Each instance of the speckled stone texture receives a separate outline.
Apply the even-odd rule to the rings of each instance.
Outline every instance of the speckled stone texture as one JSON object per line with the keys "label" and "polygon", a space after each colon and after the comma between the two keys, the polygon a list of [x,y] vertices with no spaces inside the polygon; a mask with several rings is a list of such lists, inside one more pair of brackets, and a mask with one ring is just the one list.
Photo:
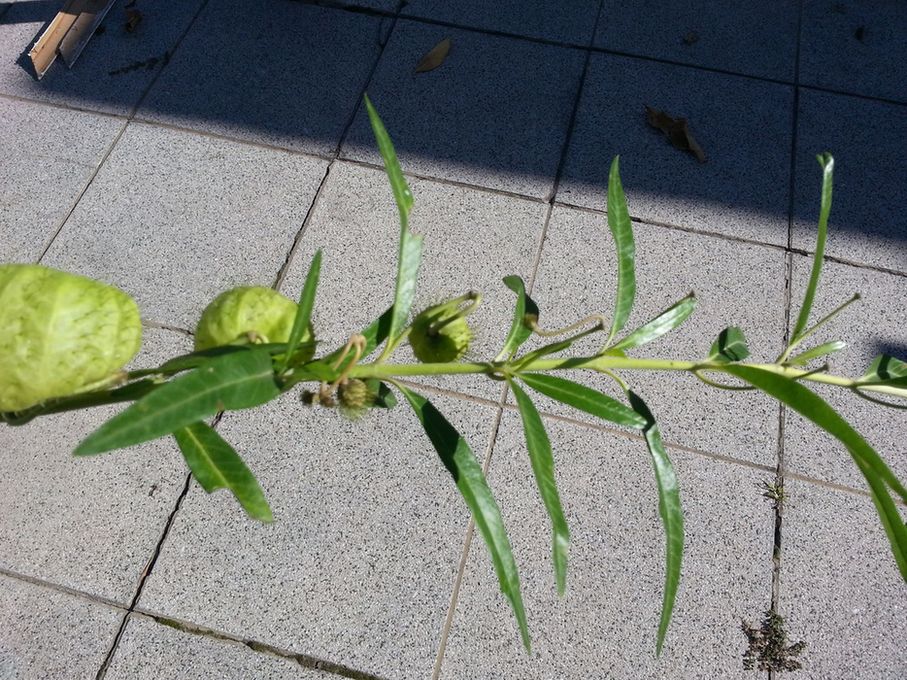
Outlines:
{"label": "speckled stone texture", "polygon": [[157,81],[140,109],[138,117],[285,148],[323,154],[334,153],[380,50],[384,32],[381,19],[353,13],[339,12],[295,2],[249,4],[238,0],[208,3],[163,76]]}
{"label": "speckled stone texture", "polygon": [[800,55],[800,83],[852,93],[891,99],[907,103],[907,14],[907,5],[901,2],[876,2],[872,0],[811,0],[803,4],[803,24]]}
{"label": "speckled stone texture", "polygon": [[591,41],[599,6],[598,0],[564,0],[564,6],[553,7],[547,0],[503,0],[491,3],[480,0],[411,0],[402,7],[402,15],[407,16],[422,17],[434,20],[453,23],[457,25],[585,46]]}
{"label": "speckled stone texture", "polygon": [[[251,413],[229,414],[219,429],[243,456],[263,486],[276,518],[272,525],[257,524],[244,515],[232,497],[222,493],[209,497],[194,486],[180,511],[142,595],[139,608],[270,644],[387,678],[429,677],[433,665],[466,532],[468,513],[453,483],[407,405],[351,423],[332,410],[308,410],[291,394],[280,401]],[[480,458],[485,455],[495,410],[447,398],[432,397],[432,401],[464,435]]]}
{"label": "speckled stone texture", "polygon": [[[368,89],[369,95],[389,129],[404,171],[499,189],[545,199],[552,189],[585,59],[581,50],[544,45],[401,20],[396,26]],[[342,150],[343,157],[381,163],[364,108],[360,108]],[[431,72],[415,74],[414,69],[421,57],[444,38],[452,39],[450,54],[442,65]]]}
{"label": "speckled stone texture", "polygon": [[[903,331],[907,326],[907,309],[902,301],[907,299],[907,278],[831,262],[824,265],[811,319],[816,322],[858,292],[863,296],[800,346],[804,349],[835,340],[845,340],[849,347],[825,359],[814,360],[809,368],[818,368],[826,359],[832,373],[854,377],[862,376],[878,354],[888,354],[907,361],[907,340]],[[789,411],[785,431],[786,464],[791,471],[827,481],[868,490],[865,481],[843,445],[795,413]],[[825,387],[816,390],[869,441],[901,480],[907,479],[907,447],[904,436],[907,431],[907,413],[903,410],[886,408],[872,404],[844,390]],[[796,318],[808,280],[812,259],[796,255],[792,291],[794,303],[792,318]]]}
{"label": "speckled stone texture", "polygon": [[36,80],[28,52],[63,4],[54,0],[15,2],[0,20],[0,93],[13,95],[85,109],[125,115],[132,111],[174,49],[181,34],[187,29],[203,1],[169,2],[165,0],[141,0],[142,20],[134,32],[125,31],[125,12],[122,2],[113,7],[102,24],[105,30],[90,40],[72,70],[59,57],[41,81]]}
{"label": "speckled stone texture", "polygon": [[[476,289],[484,296],[479,308],[468,318],[475,335],[466,360],[490,360],[500,351],[511,323],[515,296],[501,281],[506,275],[517,274],[528,280],[540,242],[546,209],[543,204],[424,180],[411,180],[410,185],[415,198],[410,227],[424,237],[423,256],[413,312]],[[297,299],[316,248],[325,250],[313,321],[318,339],[327,348],[340,346],[389,307],[393,299],[399,232],[397,211],[385,172],[346,164],[334,165],[304,233],[281,292],[291,298]],[[426,380],[430,383],[496,400],[501,394],[501,384],[482,377],[463,376]],[[394,361],[416,361],[405,343],[394,356]]]}
{"label": "speckled stone texture", "polygon": [[145,318],[193,330],[204,307],[220,292],[237,285],[271,285],[286,258],[325,171],[326,163],[312,158],[139,124],[129,126],[42,263],[108,281],[134,295]]}
{"label": "speckled stone texture", "polygon": [[654,656],[663,580],[663,535],[657,509],[657,492],[644,442],[546,420],[554,451],[557,479],[572,537],[566,598],[557,597],[550,557],[550,524],[537,493],[518,416],[510,412],[504,417],[493,451],[489,481],[497,493],[520,571],[532,642],[532,654],[524,651],[509,607],[501,595],[481,538],[474,537],[442,668],[442,678],[663,678],[746,678],[740,659],[747,643],[739,628],[741,618],[755,615],[767,605],[771,581],[771,507],[760,495],[758,471],[680,452],[671,452],[680,482],[686,517],[685,571],[678,593],[674,617],[661,659]]}
{"label": "speckled stone texture", "polygon": [[4,151],[0,156],[0,262],[34,262],[39,258],[76,201],[124,122],[114,118],[52,108],[30,103],[0,99],[0,136],[4,141]]}
{"label": "speckled stone texture", "polygon": [[[790,163],[792,87],[683,67],[593,53],[584,86],[558,197],[559,201],[604,210],[610,161],[617,154],[622,156],[621,173],[633,217],[779,245],[787,243]],[[706,154],[707,162],[700,164],[692,154],[674,148],[664,134],[647,124],[645,105],[688,120],[691,133]]]}
{"label": "speckled stone texture", "polygon": [[105,678],[109,680],[209,680],[213,677],[223,680],[326,680],[339,677],[313,669],[304,668],[293,660],[255,651],[241,643],[180,631],[141,615],[131,615]]}
{"label": "speckled stone texture", "polygon": [[[773,249],[644,224],[633,224],[636,247],[637,301],[626,328],[628,332],[648,321],[692,291],[697,294],[697,310],[681,327],[648,345],[633,351],[632,356],[679,359],[706,355],[721,329],[735,324],[743,329],[754,357],[771,361],[780,350],[778,343],[784,328],[784,282],[786,273],[783,252]],[[660,424],[667,441],[773,467],[777,448],[778,406],[768,398],[751,392],[730,392],[703,385],[690,375],[671,373],[636,371],[622,373],[636,392],[646,400]],[[533,296],[540,308],[540,322],[545,329],[569,325],[591,313],[601,313],[610,324],[617,278],[615,247],[604,215],[557,206],[550,222]],[[615,382],[601,374],[574,374],[573,378],[622,399],[622,395]],[[607,336],[601,332],[574,344],[564,355],[587,356],[599,351]],[[545,411],[602,424],[609,424],[540,396]]]}
{"label": "speckled stone texture", "polygon": [[873,504],[869,498],[793,480],[784,487],[788,497],[785,505],[782,546],[780,612],[784,616],[790,642],[805,641],[807,646],[801,657],[803,669],[795,674],[811,680],[832,677],[846,680],[901,677],[907,665],[907,650],[903,643],[907,633],[907,594]]}
{"label": "speckled stone texture", "polygon": [[848,261],[907,273],[907,213],[903,209],[903,191],[907,178],[903,149],[907,147],[907,115],[903,106],[805,90],[801,93],[798,126],[796,185],[792,242],[795,247],[814,251],[821,192],[822,172],[815,158],[818,153],[831,151],[835,159],[833,200],[826,253]]}
{"label": "speckled stone texture", "polygon": [[80,597],[54,590],[0,574],[0,652],[0,677],[4,680],[27,680],[36,679],[71,680],[94,678],[112,644],[124,612]]}
{"label": "speckled stone texture", "polygon": [[712,2],[708,0],[686,0],[682,2],[649,3],[644,0],[604,0],[595,46],[611,50],[791,82],[794,78],[796,57],[798,9],[797,3],[784,0],[758,3],[742,2]]}
{"label": "speckled stone texture", "polygon": [[[0,551],[0,568],[45,580],[128,605],[161,534],[188,472],[175,445],[164,439],[117,452],[90,457],[74,458],[71,453],[81,440],[122,408],[112,406],[91,410],[42,417],[20,427],[0,426]],[[142,350],[131,365],[148,368],[191,349],[188,339],[174,332],[145,329]]]}

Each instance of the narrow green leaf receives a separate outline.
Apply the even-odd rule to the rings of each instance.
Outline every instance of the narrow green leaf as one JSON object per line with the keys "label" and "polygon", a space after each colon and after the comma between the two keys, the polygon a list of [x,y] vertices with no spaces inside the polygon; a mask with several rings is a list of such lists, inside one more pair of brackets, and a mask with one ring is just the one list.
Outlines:
{"label": "narrow green leaf", "polygon": [[644,429],[647,425],[647,421],[635,411],[616,400],[584,385],[559,377],[537,373],[523,373],[517,376],[531,388],[551,398],[605,420],[636,429]]}
{"label": "narrow green leaf", "polygon": [[646,344],[662,336],[680,326],[693,312],[697,303],[695,296],[691,293],[645,324],[629,334],[611,348],[612,353],[615,350],[626,351]]}
{"label": "narrow green leaf", "polygon": [[230,444],[223,439],[216,431],[203,422],[197,422],[174,431],[173,435],[193,475],[205,491],[209,494],[218,489],[229,489],[246,512],[251,518],[264,522],[273,522],[273,516],[260,485],[252,473]]}
{"label": "narrow green leaf", "polygon": [[413,195],[405,180],[390,137],[374,106],[366,94],[364,99],[372,129],[389,179],[400,217],[400,235],[398,257],[398,267],[394,303],[389,335],[391,340],[397,338],[406,324],[414,298],[418,270],[421,259],[422,237],[414,234],[409,230],[408,219],[414,203]]}
{"label": "narrow green leaf", "polygon": [[575,340],[575,338],[571,338],[547,344],[520,357],[517,365],[521,367],[543,357],[563,351],[569,348]]}
{"label": "narrow green leaf", "polygon": [[304,333],[310,324],[320,273],[322,252],[319,248],[313,257],[300,297],[297,311],[287,344],[287,348],[281,366],[281,371],[286,369],[294,352],[298,347]]}
{"label": "narrow green leaf", "polygon": [[613,159],[609,175],[607,206],[607,222],[616,244],[618,267],[618,281],[614,315],[609,336],[609,342],[624,327],[633,307],[636,289],[635,274],[635,249],[631,222],[626,199],[622,186],[619,171],[619,155]]}
{"label": "narrow green leaf", "polygon": [[527,393],[513,381],[509,379],[508,383],[515,396],[520,412],[531,464],[541,498],[551,520],[552,526],[552,560],[559,594],[563,596],[566,586],[566,573],[570,536],[557,488],[554,470],[554,462],[550,441],[539,413]]}
{"label": "narrow green leaf", "polygon": [[752,366],[735,365],[726,367],[726,371],[751,384],[777,399],[839,440],[847,448],[870,487],[872,496],[902,576],[907,582],[907,529],[889,493],[889,487],[905,502],[907,502],[907,490],[872,447],[823,399],[801,384],[779,375]]}
{"label": "narrow green leaf", "polygon": [[482,468],[465,440],[434,406],[426,398],[397,383],[397,387],[411,405],[442,462],[453,478],[455,483],[471,512],[475,522],[488,547],[498,578],[501,590],[510,603],[518,623],[524,645],[528,652],[530,645],[527,620],[520,590],[519,577],[517,568],[499,509],[485,478]]}
{"label": "narrow green leaf", "polygon": [[672,615],[681,574],[684,540],[684,522],[678,483],[673,465],[664,447],[659,429],[653,415],[643,400],[632,391],[627,391],[632,407],[648,422],[644,432],[654,468],[659,497],[659,510],[666,536],[666,567],[662,609],[658,631],[656,652],[660,655],[667,630]]}
{"label": "narrow green leaf", "polygon": [[846,342],[838,340],[825,343],[804,351],[789,359],[787,363],[794,365],[804,365],[816,358],[828,355],[846,348]]}
{"label": "narrow green leaf", "polygon": [[137,444],[167,435],[181,428],[214,415],[219,411],[249,408],[263,404],[277,397],[280,393],[274,379],[270,353],[262,349],[250,349],[213,358],[192,371],[161,386],[106,422],[85,439],[75,450],[75,455],[92,455]]}
{"label": "narrow green leaf", "polygon": [[716,340],[711,347],[709,356],[709,360],[720,363],[724,363],[741,361],[749,356],[749,352],[746,340],[742,330],[738,327],[728,327],[721,332]]}
{"label": "narrow green leaf", "polygon": [[823,153],[816,157],[822,169],[823,175],[820,210],[816,248],[810,277],[799,314],[791,338],[792,345],[799,340],[801,334],[806,328],[820,277],[823,262],[825,246],[827,238],[827,229],[832,201],[832,193],[834,160],[830,153]]}
{"label": "narrow green leaf", "polygon": [[502,349],[498,356],[498,360],[512,357],[523,343],[531,336],[532,330],[525,324],[526,314],[538,317],[539,311],[537,305],[526,292],[525,284],[519,276],[512,275],[504,278],[503,281],[517,296],[512,326]]}
{"label": "narrow green leaf", "polygon": [[876,357],[871,363],[865,374],[860,379],[861,382],[869,382],[873,383],[885,381],[890,381],[902,378],[907,377],[907,363],[888,355],[883,354]]}

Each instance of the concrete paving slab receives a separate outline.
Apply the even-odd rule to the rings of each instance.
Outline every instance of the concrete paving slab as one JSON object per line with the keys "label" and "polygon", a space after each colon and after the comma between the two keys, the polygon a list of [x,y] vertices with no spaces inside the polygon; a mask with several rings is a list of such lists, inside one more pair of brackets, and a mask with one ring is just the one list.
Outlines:
{"label": "concrete paving slab", "polygon": [[[582,51],[400,20],[396,26],[368,89],[370,96],[388,128],[405,171],[543,198],[551,193],[584,62]],[[360,107],[342,150],[342,157],[381,163],[364,108]],[[453,42],[446,62],[431,72],[416,74],[414,70],[422,56],[447,37]]]}
{"label": "concrete paving slab", "polygon": [[907,75],[907,6],[897,2],[873,2],[869,0],[849,0],[842,2],[831,0],[819,0],[803,4],[803,24],[800,54],[800,84],[814,85],[856,94],[892,99],[907,103],[907,93],[904,86]]}
{"label": "concrete paving slab", "polygon": [[903,641],[907,633],[907,595],[872,501],[868,498],[789,479],[785,487],[788,498],[784,512],[782,547],[780,607],[791,642],[803,640],[808,644],[802,656],[803,669],[796,674],[805,678],[893,678],[902,676],[907,664],[907,653]]}
{"label": "concrete paving slab", "polygon": [[815,159],[818,153],[829,151],[835,156],[834,191],[826,253],[852,262],[886,268],[907,273],[907,217],[902,208],[901,192],[907,181],[907,167],[903,160],[903,150],[907,144],[907,109],[901,106],[832,94],[803,90],[800,97],[798,125],[796,183],[792,243],[796,247],[814,251],[821,192],[821,171]]}
{"label": "concrete paving slab", "polygon": [[137,117],[254,142],[327,155],[334,153],[377,57],[389,20],[293,2],[268,3],[253,5],[236,0],[208,4],[144,102]]}
{"label": "concrete paving slab", "polygon": [[[792,87],[683,67],[593,53],[585,83],[557,200],[604,210],[610,159],[620,153],[623,185],[628,196],[631,215],[638,218],[779,245],[787,244],[792,104]],[[674,148],[663,134],[646,123],[645,105],[688,120],[691,133],[707,155],[706,163],[699,163],[691,153]]]}
{"label": "concrete paving slab", "polygon": [[714,3],[707,0],[652,4],[639,0],[624,2],[605,0],[595,43],[597,47],[749,75],[793,82],[796,62],[798,7],[794,2],[745,3]]}
{"label": "concrete paving slab", "polygon": [[94,35],[71,70],[58,58],[41,81],[37,80],[27,54],[46,26],[60,10],[61,3],[54,0],[39,0],[31,2],[18,2],[5,13],[0,24],[0,92],[42,101],[48,101],[90,110],[126,115],[135,107],[155,76],[167,62],[180,36],[189,25],[203,0],[173,3],[162,0],[143,0],[141,5],[142,21],[133,32],[125,29],[125,11],[121,2],[112,9],[102,24],[104,33]]}
{"label": "concrete paving slab", "polygon": [[[771,361],[779,351],[784,325],[784,292],[786,269],[782,251],[648,225],[635,223],[637,294],[634,310],[627,324],[628,331],[648,321],[693,290],[698,298],[697,310],[679,329],[633,352],[632,356],[675,359],[704,358],[721,330],[735,324],[743,329],[754,357]],[[639,371],[623,373],[635,391],[649,403],[667,441],[774,467],[777,447],[778,408],[771,400],[750,392],[732,392],[708,387],[689,375]],[[617,270],[613,241],[604,215],[557,206],[550,221],[533,295],[540,309],[540,324],[545,328],[559,328],[575,322],[591,313],[601,313],[609,320],[613,309]],[[622,399],[622,394],[611,379],[594,373],[574,373],[572,378]],[[606,338],[603,332],[578,341],[564,356],[590,356],[600,349]],[[608,424],[540,396],[545,411],[606,425]]]}
{"label": "concrete paving slab", "polygon": [[[863,297],[804,343],[803,349],[834,340],[843,340],[849,344],[847,348],[827,358],[832,373],[855,377],[863,375],[873,359],[882,352],[907,361],[907,339],[904,334],[907,323],[907,307],[901,302],[907,298],[907,278],[826,261],[813,309],[812,320],[816,322],[858,291]],[[823,480],[868,490],[865,481],[843,445],[795,413],[788,412],[785,433],[785,459],[789,470]],[[901,480],[907,480],[907,447],[903,438],[907,429],[907,413],[868,402],[845,390],[823,386],[818,392],[869,441]],[[811,259],[795,255],[792,294],[794,320],[799,311],[811,267]],[[822,365],[821,359],[809,365],[816,368]]]}
{"label": "concrete paving slab", "polygon": [[[388,412],[372,413],[355,423],[325,409],[310,411],[291,393],[278,402],[251,413],[228,414],[220,428],[257,475],[274,512],[275,523],[263,526],[247,518],[232,498],[222,493],[209,497],[194,487],[181,508],[139,602],[141,610],[183,620],[387,678],[429,677],[433,665],[463,544],[469,513],[406,403]],[[483,456],[496,411],[463,401],[435,397],[431,399]]]}
{"label": "concrete paving slab", "polygon": [[[168,517],[181,490],[187,470],[175,445],[163,440],[95,457],[75,458],[70,454],[80,441],[121,408],[105,407],[93,410],[48,416],[18,427],[0,426],[0,522],[0,567],[129,605],[142,571],[151,557]],[[191,349],[188,340],[180,334],[146,328],[143,349],[133,365],[147,368]]]}
{"label": "concrete paving slab", "polygon": [[501,2],[489,3],[478,0],[411,0],[402,7],[402,14],[447,22],[468,27],[585,46],[591,42],[600,3],[596,0],[570,0],[559,4],[556,8],[543,0],[505,0]]}
{"label": "concrete paving slab", "polygon": [[130,617],[106,675],[107,680],[211,680],[213,668],[219,680],[244,680],[251,677],[260,680],[327,680],[339,677],[313,669],[301,667],[296,661],[253,650],[240,643],[186,632],[158,623],[147,617],[132,614]]}
{"label": "concrete paving slab", "polygon": [[202,310],[219,292],[238,285],[271,285],[285,260],[324,173],[326,162],[282,151],[259,148],[149,125],[131,124],[43,260],[45,264],[99,278],[119,286],[135,297],[145,318],[193,330]]}
{"label": "concrete paving slab", "polygon": [[672,454],[681,486],[686,517],[686,544],[684,569],[673,620],[661,659],[655,659],[655,643],[663,582],[663,533],[657,511],[657,493],[645,444],[598,431],[546,420],[553,446],[558,484],[572,538],[565,598],[557,597],[550,557],[550,525],[537,494],[518,416],[507,412],[498,431],[488,481],[497,492],[520,572],[532,640],[531,656],[524,651],[512,615],[499,590],[484,544],[474,537],[442,667],[442,678],[565,678],[569,677],[648,678],[747,678],[740,658],[747,644],[740,630],[740,619],[767,608],[770,599],[773,516],[770,505],[760,496],[758,471],[680,453]]}
{"label": "concrete paving slab", "polygon": [[0,235],[0,262],[34,262],[39,258],[85,186],[110,145],[125,122],[118,119],[0,98],[0,136],[4,141],[5,151],[0,158]]}
{"label": "concrete paving slab", "polygon": [[94,677],[114,639],[123,616],[123,612],[87,599],[33,584],[0,574],[0,619],[5,623],[0,628],[0,678],[13,680],[45,678],[63,680]]}
{"label": "concrete paving slab", "polygon": [[[491,360],[500,350],[511,324],[514,295],[500,280],[512,273],[529,279],[540,241],[547,205],[451,185],[413,179],[410,183],[415,200],[410,227],[424,236],[423,257],[413,314],[428,306],[476,290],[483,294],[483,302],[469,318],[475,337],[465,360]],[[297,299],[316,248],[325,249],[313,322],[319,339],[327,351],[343,345],[350,336],[366,326],[392,304],[400,223],[385,172],[342,163],[334,165],[292,262],[282,292],[293,299]],[[452,376],[424,382],[498,400],[502,385],[480,376]],[[415,362],[408,343],[396,352],[395,361]]]}

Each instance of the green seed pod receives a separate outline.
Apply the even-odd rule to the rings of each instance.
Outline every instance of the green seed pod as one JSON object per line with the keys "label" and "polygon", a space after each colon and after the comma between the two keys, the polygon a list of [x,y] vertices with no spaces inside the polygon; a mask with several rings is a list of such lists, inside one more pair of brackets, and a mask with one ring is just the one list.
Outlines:
{"label": "green seed pod", "polygon": [[119,289],[91,279],[38,265],[0,264],[0,411],[21,411],[51,398],[67,396],[113,379],[140,349],[142,329],[138,307],[132,298]]}
{"label": "green seed pod", "polygon": [[[288,341],[297,311],[297,304],[272,289],[263,287],[238,287],[221,294],[205,308],[197,327],[195,335],[195,350],[199,350],[251,340],[264,343],[280,343]],[[300,345],[313,344],[303,351],[302,360],[307,361],[314,355],[313,334],[311,326],[303,334]]]}
{"label": "green seed pod", "polygon": [[475,293],[428,308],[419,314],[414,321],[409,336],[409,341],[416,359],[424,363],[445,363],[459,360],[466,352],[472,339],[472,332],[467,323],[464,312],[460,310],[460,305],[466,300],[477,300]]}

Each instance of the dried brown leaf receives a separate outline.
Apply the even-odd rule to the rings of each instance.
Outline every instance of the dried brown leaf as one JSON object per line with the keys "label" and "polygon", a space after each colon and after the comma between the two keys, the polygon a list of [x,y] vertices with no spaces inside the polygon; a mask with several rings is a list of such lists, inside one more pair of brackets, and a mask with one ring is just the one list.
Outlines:
{"label": "dried brown leaf", "polygon": [[435,69],[442,65],[449,53],[451,46],[451,39],[445,38],[436,45],[420,59],[415,69],[415,73],[427,72]]}
{"label": "dried brown leaf", "polygon": [[665,134],[674,147],[691,153],[696,156],[697,160],[702,163],[706,162],[706,156],[703,149],[694,138],[689,128],[688,121],[684,118],[675,118],[664,112],[645,105],[647,123]]}

